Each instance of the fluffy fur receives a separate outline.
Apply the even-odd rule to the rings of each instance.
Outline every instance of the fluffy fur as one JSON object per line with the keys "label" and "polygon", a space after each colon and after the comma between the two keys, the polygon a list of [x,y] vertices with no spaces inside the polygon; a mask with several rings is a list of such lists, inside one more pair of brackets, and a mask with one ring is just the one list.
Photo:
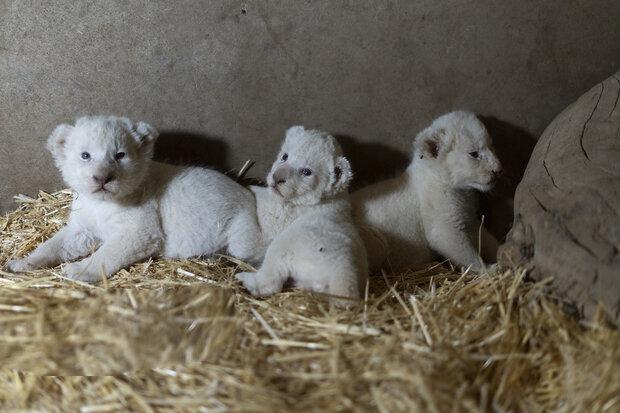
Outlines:
{"label": "fluffy fur", "polygon": [[75,192],[68,224],[24,259],[8,261],[7,266],[10,271],[21,271],[53,266],[63,262],[81,259],[64,265],[62,271],[69,278],[89,282],[94,282],[140,260],[158,255],[170,258],[185,258],[201,255],[208,255],[228,249],[230,254],[243,259],[254,260],[260,257],[259,240],[250,238],[244,229],[257,226],[255,199],[250,191],[222,174],[205,168],[187,168],[163,164],[152,161],[153,150],[158,131],[144,122],[133,123],[127,118],[110,117],[86,117],[78,119],[74,126],[64,124],[57,127],[48,139],[48,147],[65,181]]}
{"label": "fluffy fur", "polygon": [[368,274],[366,252],[362,241],[352,221],[347,187],[352,177],[351,168],[335,139],[326,133],[297,126],[289,129],[277,159],[268,175],[268,187],[251,187],[256,196],[259,224],[265,241],[270,242],[261,268],[256,273],[246,272],[236,276],[253,295],[264,296],[281,291],[286,281],[291,279],[297,287],[338,297],[333,300],[338,306],[351,304],[350,298],[359,298]]}
{"label": "fluffy fur", "polygon": [[[478,251],[478,232],[481,224],[476,215],[477,204],[475,191],[487,191],[491,189],[501,168],[500,163],[493,151],[491,139],[484,126],[473,113],[457,111],[438,117],[430,126],[419,133],[414,142],[413,160],[405,172],[397,177],[362,189],[352,194],[355,220],[360,225],[369,256],[370,270],[377,271],[387,258],[393,269],[417,265],[431,260],[438,254],[449,259],[455,265],[479,268],[482,264]],[[498,242],[482,227],[482,257],[489,262],[495,259]]]}

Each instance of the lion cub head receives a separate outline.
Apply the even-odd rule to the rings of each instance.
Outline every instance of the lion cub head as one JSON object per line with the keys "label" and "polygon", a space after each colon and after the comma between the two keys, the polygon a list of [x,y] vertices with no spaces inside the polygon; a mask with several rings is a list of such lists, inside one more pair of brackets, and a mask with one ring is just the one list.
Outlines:
{"label": "lion cub head", "polygon": [[346,190],[352,177],[352,172],[349,162],[342,154],[342,149],[334,137],[325,132],[314,130],[307,130],[301,126],[295,126],[288,129],[277,159],[273,165],[267,178],[267,182],[271,190],[286,201],[298,205],[314,205],[324,199],[332,197]]}
{"label": "lion cub head", "polygon": [[55,162],[62,174],[65,183],[81,195],[103,200],[119,199],[132,193],[143,183],[153,154],[154,143],[158,135],[153,127],[143,122],[133,123],[129,119],[110,116],[84,117],[77,120],[74,126],[63,124],[56,127],[48,139],[47,148],[51,152]]}
{"label": "lion cub head", "polygon": [[485,127],[473,113],[462,111],[456,111],[444,115],[434,120],[430,126],[419,133],[414,142],[414,161],[425,160],[427,165],[441,172],[455,189],[475,189],[481,191],[488,191],[493,187],[498,176],[501,171],[501,165],[492,148],[492,141]]}

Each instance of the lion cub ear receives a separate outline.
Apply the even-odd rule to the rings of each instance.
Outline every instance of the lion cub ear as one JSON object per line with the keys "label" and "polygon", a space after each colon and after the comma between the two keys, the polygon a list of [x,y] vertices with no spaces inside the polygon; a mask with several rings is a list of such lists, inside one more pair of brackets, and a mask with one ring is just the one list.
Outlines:
{"label": "lion cub ear", "polygon": [[286,137],[301,133],[305,131],[305,130],[304,126],[296,125],[297,126],[292,126],[288,128],[285,134]]}
{"label": "lion cub ear", "polygon": [[64,158],[64,154],[66,143],[67,136],[71,133],[74,128],[73,126],[66,124],[61,124],[56,127],[49,136],[47,140],[46,146],[53,156],[54,160],[60,160]]}
{"label": "lion cub ear", "polygon": [[302,126],[293,126],[291,127],[290,127],[286,130],[285,135],[284,143],[288,143],[291,144],[301,135],[305,132],[305,128]]}
{"label": "lion cub ear", "polygon": [[133,136],[143,151],[152,151],[155,142],[159,135],[158,131],[154,127],[149,124],[145,122],[140,121],[133,126],[132,133]]}
{"label": "lion cub ear", "polygon": [[331,195],[335,195],[342,191],[347,189],[353,177],[353,172],[349,162],[347,158],[340,156],[336,160],[333,170],[331,174],[331,179],[332,183],[330,191],[329,191]]}
{"label": "lion cub ear", "polygon": [[433,158],[437,158],[447,150],[445,139],[446,135],[446,130],[442,128],[440,129],[430,128],[430,127],[420,132],[415,141],[415,146],[420,157]]}

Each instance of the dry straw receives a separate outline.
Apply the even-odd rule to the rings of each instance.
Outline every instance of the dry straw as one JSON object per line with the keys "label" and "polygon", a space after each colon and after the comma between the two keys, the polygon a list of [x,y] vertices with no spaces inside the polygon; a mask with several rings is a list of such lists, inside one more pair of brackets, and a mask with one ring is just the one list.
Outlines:
{"label": "dry straw", "polygon": [[[125,269],[106,282],[94,286],[63,280],[57,268],[18,275],[2,272],[0,279],[0,402],[4,410],[105,412],[120,411],[345,411],[419,411],[440,412],[463,411],[620,411],[620,337],[617,331],[598,321],[584,322],[566,316],[557,302],[546,293],[544,283],[528,283],[518,269],[484,274],[460,274],[439,264],[422,270],[372,277],[367,288],[367,298],[351,311],[331,309],[326,298],[293,290],[265,299],[252,299],[237,285],[232,274],[244,264],[222,257],[214,260],[150,261]],[[19,209],[0,219],[0,263],[27,252],[54,233],[65,221],[71,193],[64,191],[53,194],[40,193],[37,199],[21,197]]]}

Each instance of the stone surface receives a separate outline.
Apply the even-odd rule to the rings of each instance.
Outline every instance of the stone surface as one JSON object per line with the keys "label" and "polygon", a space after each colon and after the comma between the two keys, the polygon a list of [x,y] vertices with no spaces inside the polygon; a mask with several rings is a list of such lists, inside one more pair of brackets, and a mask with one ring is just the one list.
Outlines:
{"label": "stone surface", "polygon": [[588,315],[593,315],[599,301],[605,305],[611,318],[620,319],[620,71],[596,86],[563,111],[547,128],[537,143],[522,180],[517,189],[515,197],[515,220],[506,245],[500,251],[501,262],[528,266],[535,280],[554,276],[553,287],[560,296],[577,304],[578,309]]}
{"label": "stone surface", "polygon": [[38,189],[53,190],[63,186],[42,143],[55,125],[85,114],[120,114],[149,121],[165,132],[158,153],[162,158],[213,165],[222,169],[239,168],[248,157],[258,161],[251,174],[263,176],[274,157],[286,127],[300,123],[341,134],[356,172],[356,187],[397,173],[406,166],[413,136],[435,117],[457,107],[483,114],[498,144],[498,152],[507,168],[506,179],[492,198],[491,221],[501,233],[512,220],[510,199],[538,135],[560,110],[591,86],[620,68],[620,1],[547,0],[413,1],[244,1],[216,0],[204,1],[92,0],[78,1],[0,0],[0,211],[13,207],[12,195],[19,192],[33,195]]}

